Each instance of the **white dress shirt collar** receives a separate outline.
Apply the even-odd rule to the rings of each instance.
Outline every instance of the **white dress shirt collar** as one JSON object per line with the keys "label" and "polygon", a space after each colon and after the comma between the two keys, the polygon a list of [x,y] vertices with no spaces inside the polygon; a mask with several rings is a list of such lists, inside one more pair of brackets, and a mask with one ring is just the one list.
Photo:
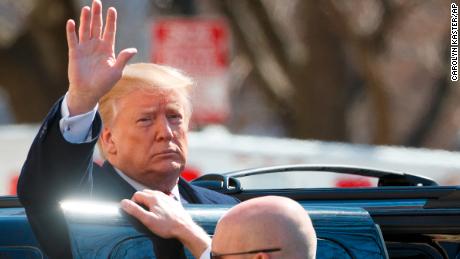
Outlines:
{"label": "white dress shirt collar", "polygon": [[[114,167],[115,170],[119,175],[122,178],[129,184],[137,191],[141,191],[145,189],[152,189],[140,183],[126,175],[121,171],[118,169]],[[178,184],[176,184],[171,191],[171,193],[177,201],[182,202],[178,187]]]}

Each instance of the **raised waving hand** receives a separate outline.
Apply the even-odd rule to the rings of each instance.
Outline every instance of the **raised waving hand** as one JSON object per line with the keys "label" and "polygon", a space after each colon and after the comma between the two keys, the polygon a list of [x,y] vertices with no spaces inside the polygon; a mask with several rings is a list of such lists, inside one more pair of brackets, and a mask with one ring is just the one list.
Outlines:
{"label": "raised waving hand", "polygon": [[67,21],[66,30],[69,53],[68,75],[69,79],[68,104],[71,116],[81,114],[90,111],[96,105],[100,98],[108,92],[121,77],[123,69],[127,63],[138,51],[134,48],[123,49],[116,57],[114,50],[117,14],[115,8],[110,7],[107,12],[106,23],[103,30],[102,7],[100,0],[94,0],[90,9],[88,6],[83,7],[81,12],[78,36],[77,35],[75,22],[71,19]]}

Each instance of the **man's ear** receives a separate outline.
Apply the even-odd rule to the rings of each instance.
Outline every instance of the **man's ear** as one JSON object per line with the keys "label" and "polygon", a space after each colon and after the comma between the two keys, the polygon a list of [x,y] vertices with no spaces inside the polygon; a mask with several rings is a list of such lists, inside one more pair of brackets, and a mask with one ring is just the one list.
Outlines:
{"label": "man's ear", "polygon": [[117,153],[116,145],[115,144],[112,137],[113,136],[110,128],[104,127],[101,134],[100,138],[101,144],[105,154],[109,155],[113,155]]}
{"label": "man's ear", "polygon": [[258,253],[252,258],[255,259],[268,259],[271,257],[266,253]]}

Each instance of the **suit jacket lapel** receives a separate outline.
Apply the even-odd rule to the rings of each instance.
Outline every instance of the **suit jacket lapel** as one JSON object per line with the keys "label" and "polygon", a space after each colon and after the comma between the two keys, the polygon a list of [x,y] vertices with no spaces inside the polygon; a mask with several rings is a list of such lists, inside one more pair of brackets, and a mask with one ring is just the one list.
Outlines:
{"label": "suit jacket lapel", "polygon": [[193,189],[191,185],[182,178],[179,178],[179,183],[178,181],[179,188],[179,192],[183,199],[184,197],[186,201],[192,204],[196,204],[203,203],[202,199],[201,198]]}
{"label": "suit jacket lapel", "polygon": [[[93,190],[96,196],[103,199],[110,200],[116,200],[118,201],[125,198],[129,199],[137,191],[131,185],[121,178],[110,163],[106,161],[100,169],[94,172],[94,186]],[[203,203],[202,199],[198,193],[194,191],[193,187],[187,182],[183,179],[179,177],[179,191],[181,198],[185,199],[189,203],[196,204]]]}
{"label": "suit jacket lapel", "polygon": [[123,199],[130,199],[136,190],[131,185],[121,178],[110,163],[106,161],[103,165],[100,171],[95,171],[94,180],[95,181],[94,192],[97,193],[98,197],[103,197],[106,199],[119,201]]}

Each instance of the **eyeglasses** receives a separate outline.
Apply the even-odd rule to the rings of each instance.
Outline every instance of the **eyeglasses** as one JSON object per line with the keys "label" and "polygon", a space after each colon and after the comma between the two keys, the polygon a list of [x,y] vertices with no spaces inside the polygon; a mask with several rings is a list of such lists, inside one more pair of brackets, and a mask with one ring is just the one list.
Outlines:
{"label": "eyeglasses", "polygon": [[273,248],[269,249],[253,250],[250,251],[242,252],[229,253],[221,254],[215,253],[211,251],[210,254],[210,258],[213,259],[222,259],[223,256],[239,255],[248,254],[254,254],[262,252],[267,253],[281,251],[281,248]]}

